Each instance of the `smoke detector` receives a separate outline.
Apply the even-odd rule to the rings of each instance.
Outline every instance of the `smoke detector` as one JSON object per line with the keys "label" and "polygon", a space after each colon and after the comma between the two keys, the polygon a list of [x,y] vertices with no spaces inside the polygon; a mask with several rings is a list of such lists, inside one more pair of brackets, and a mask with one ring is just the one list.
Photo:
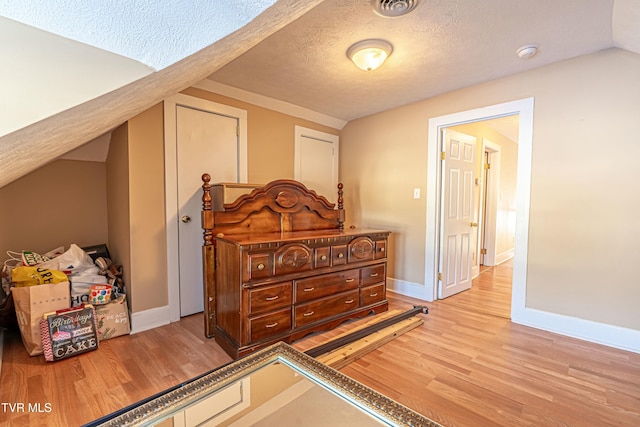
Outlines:
{"label": "smoke detector", "polygon": [[371,3],[374,10],[378,15],[385,17],[398,17],[409,13],[415,9],[419,4],[419,0],[372,0]]}
{"label": "smoke detector", "polygon": [[537,53],[538,49],[538,46],[534,44],[528,44],[530,45],[525,45],[517,49],[516,52],[517,56],[522,59],[527,59],[533,56]]}

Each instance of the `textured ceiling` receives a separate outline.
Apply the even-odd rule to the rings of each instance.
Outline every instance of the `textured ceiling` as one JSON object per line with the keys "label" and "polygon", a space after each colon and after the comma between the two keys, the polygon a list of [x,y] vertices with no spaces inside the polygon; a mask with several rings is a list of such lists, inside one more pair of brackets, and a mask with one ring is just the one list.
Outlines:
{"label": "textured ceiling", "polygon": [[201,2],[166,0],[138,1],[106,0],[46,0],[3,0],[0,4],[0,15],[49,32],[133,59],[157,70],[162,69],[194,53],[249,22],[258,14],[273,4],[276,0],[217,0],[213,2]]}
{"label": "textured ceiling", "polygon": [[[259,44],[210,76],[211,80],[297,105],[347,121],[465,87],[566,59],[623,44],[633,47],[633,41],[640,38],[640,26],[620,19],[640,10],[640,0],[617,0],[617,14],[625,43],[617,43],[613,36],[614,0],[424,0],[411,14],[394,18],[382,17],[373,12],[370,1],[326,0],[306,14]],[[394,47],[392,55],[380,69],[369,72],[360,71],[346,58],[346,51],[351,44],[367,38],[387,39]],[[533,43],[539,45],[538,55],[526,60],[519,59],[515,53],[518,47]]]}

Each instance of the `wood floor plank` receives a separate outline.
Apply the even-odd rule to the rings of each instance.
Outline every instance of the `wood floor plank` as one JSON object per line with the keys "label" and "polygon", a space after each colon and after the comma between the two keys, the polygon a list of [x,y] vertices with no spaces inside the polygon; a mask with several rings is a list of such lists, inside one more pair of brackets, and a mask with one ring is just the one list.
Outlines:
{"label": "wood floor plank", "polygon": [[[368,386],[446,426],[503,426],[640,427],[640,355],[515,324],[509,322],[511,262],[482,271],[470,290],[443,300],[429,303],[389,293],[390,310],[405,311],[416,305],[428,305],[429,314],[421,316],[422,324],[347,365],[341,371]],[[159,328],[102,342],[98,350],[54,363],[47,363],[42,356],[28,357],[17,332],[6,332],[0,376],[0,402],[51,404],[51,411],[47,413],[0,411],[0,426],[78,426],[227,363],[231,360],[213,340],[204,337],[202,314]],[[305,337],[292,345],[303,351],[373,321],[372,316],[344,323],[334,330]]]}

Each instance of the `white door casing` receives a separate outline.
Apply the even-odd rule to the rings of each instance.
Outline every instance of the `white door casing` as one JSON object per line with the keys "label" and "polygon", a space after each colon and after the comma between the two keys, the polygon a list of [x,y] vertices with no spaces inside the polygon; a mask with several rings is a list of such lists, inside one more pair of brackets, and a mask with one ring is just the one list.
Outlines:
{"label": "white door casing", "polygon": [[445,154],[442,163],[441,220],[440,249],[440,277],[438,289],[438,298],[444,298],[471,288],[473,255],[476,244],[477,234],[477,223],[475,217],[475,206],[473,202],[476,138],[450,129],[443,129],[443,150]]}
{"label": "white door casing", "polygon": [[438,175],[440,171],[440,133],[443,128],[515,114],[519,114],[518,158],[517,163],[516,222],[512,292],[511,317],[514,322],[526,317],[526,288],[529,216],[530,208],[534,99],[528,98],[450,114],[429,119],[427,168],[425,266],[425,281],[424,292],[416,297],[431,301],[437,298],[437,275],[439,264],[438,252],[439,220],[439,192],[440,180]]}
{"label": "white door casing", "polygon": [[[247,118],[246,111],[199,98],[179,94],[164,101],[165,129],[165,172],[168,288],[170,321],[177,321],[182,316],[202,311],[204,294],[202,282],[202,231],[200,221],[202,173],[210,173],[213,182],[247,182],[247,145],[246,134]],[[183,217],[189,217],[191,221],[183,222]]]}
{"label": "white door casing", "polygon": [[500,168],[501,164],[500,145],[497,144],[483,137],[483,152],[488,153],[490,168],[487,174],[487,179],[482,183],[486,190],[481,193],[486,194],[486,200],[484,201],[486,208],[486,218],[479,218],[484,227],[484,242],[479,241],[479,247],[485,246],[486,252],[483,258],[483,265],[490,266],[496,265],[497,214],[497,205],[500,189]]}
{"label": "white door casing", "polygon": [[294,179],[303,183],[306,187],[327,198],[330,202],[335,203],[337,199],[338,169],[339,159],[339,137],[334,135],[295,125],[294,168]]}

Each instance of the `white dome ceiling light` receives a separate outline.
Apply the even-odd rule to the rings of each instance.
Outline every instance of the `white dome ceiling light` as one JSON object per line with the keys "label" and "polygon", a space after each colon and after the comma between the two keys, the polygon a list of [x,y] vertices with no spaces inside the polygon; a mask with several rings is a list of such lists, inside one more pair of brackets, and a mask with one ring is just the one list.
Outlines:
{"label": "white dome ceiling light", "polygon": [[379,39],[367,39],[353,44],[347,51],[348,58],[359,68],[365,71],[371,71],[379,68],[392,53],[393,49],[392,45],[387,41]]}
{"label": "white dome ceiling light", "polygon": [[530,45],[525,45],[521,47],[516,50],[516,53],[520,59],[527,59],[533,56],[537,53],[538,47],[537,45],[533,44],[528,44]]}
{"label": "white dome ceiling light", "polygon": [[398,17],[409,13],[415,9],[419,5],[419,0],[372,0],[371,3],[374,10],[378,15],[385,17]]}

